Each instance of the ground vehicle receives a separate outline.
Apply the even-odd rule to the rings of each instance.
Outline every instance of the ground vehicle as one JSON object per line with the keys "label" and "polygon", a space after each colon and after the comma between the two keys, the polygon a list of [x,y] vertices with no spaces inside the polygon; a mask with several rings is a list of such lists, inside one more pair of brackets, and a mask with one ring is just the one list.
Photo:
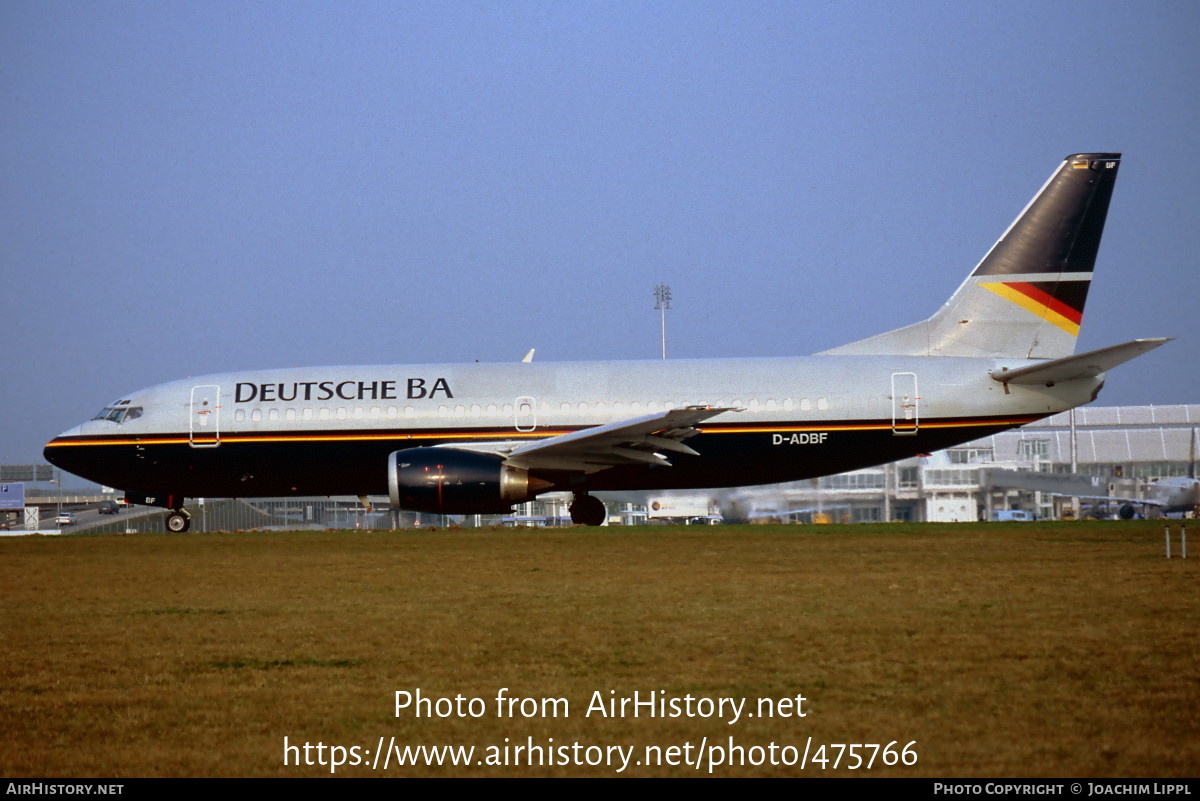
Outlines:
{"label": "ground vehicle", "polygon": [[77,522],[76,516],[70,512],[60,512],[57,516],[55,522],[60,528],[64,526],[73,525]]}
{"label": "ground vehicle", "polygon": [[98,508],[99,514],[117,514],[120,510],[116,501],[112,500],[106,500],[101,502]]}
{"label": "ground vehicle", "polygon": [[1037,520],[1035,513],[1027,510],[1015,510],[993,510],[991,518],[993,522],[1013,521],[1028,522]]}

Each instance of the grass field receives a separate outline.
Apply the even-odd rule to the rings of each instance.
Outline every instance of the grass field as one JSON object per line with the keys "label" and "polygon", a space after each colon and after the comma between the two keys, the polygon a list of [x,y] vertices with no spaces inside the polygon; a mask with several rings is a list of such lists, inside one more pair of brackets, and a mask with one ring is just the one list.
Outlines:
{"label": "grass field", "polygon": [[[1045,524],[798,526],[286,533],[15,538],[0,540],[4,680],[0,681],[0,775],[14,776],[328,776],[329,765],[284,764],[284,744],[338,746],[370,763],[380,744],[476,746],[472,762],[508,755],[509,765],[340,767],[337,775],[694,775],[709,765],[634,764],[654,745],[660,758],[723,755],[747,763],[715,766],[715,775],[805,775],[1186,777],[1200,774],[1199,536],[1191,560],[1163,559],[1162,523],[1113,521]],[[741,718],[586,715],[591,698],[631,697],[635,691],[680,700],[746,699]],[[578,750],[542,752],[545,759],[589,759],[614,744],[635,749],[622,774],[612,765],[513,765],[513,746],[532,744]],[[482,717],[395,712],[395,692],[419,690],[428,698],[481,698]],[[897,752],[912,741],[917,764],[847,769],[853,758],[835,744],[895,744]],[[503,687],[509,697],[567,700],[545,717],[498,716],[494,698]],[[760,700],[798,697],[805,715],[749,716]],[[772,742],[779,762],[810,750],[806,766],[769,763]],[[823,743],[828,766],[812,763]]]}

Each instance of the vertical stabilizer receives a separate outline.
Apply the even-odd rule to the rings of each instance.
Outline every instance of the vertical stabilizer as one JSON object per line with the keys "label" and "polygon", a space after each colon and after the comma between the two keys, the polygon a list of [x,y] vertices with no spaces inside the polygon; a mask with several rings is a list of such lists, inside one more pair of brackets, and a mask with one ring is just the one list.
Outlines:
{"label": "vertical stabilizer", "polygon": [[829,350],[817,355],[913,355],[1015,358],[1061,358],[1074,352],[1088,289],[1121,157],[1117,152],[1069,155],[945,305],[928,320]]}

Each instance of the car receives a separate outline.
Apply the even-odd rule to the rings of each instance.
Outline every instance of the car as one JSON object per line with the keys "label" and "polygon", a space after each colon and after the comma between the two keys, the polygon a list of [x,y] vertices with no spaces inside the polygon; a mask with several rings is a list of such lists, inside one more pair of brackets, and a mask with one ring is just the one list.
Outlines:
{"label": "car", "polygon": [[70,512],[60,512],[56,518],[56,524],[60,527],[71,525],[73,525],[77,522],[74,514]]}
{"label": "car", "polygon": [[112,500],[106,500],[100,502],[98,509],[99,514],[119,514],[120,509],[116,501]]}

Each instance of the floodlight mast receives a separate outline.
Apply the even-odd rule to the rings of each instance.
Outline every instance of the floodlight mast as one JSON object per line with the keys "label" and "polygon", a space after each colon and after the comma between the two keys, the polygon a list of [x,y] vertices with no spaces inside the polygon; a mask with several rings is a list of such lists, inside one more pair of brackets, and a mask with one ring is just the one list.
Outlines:
{"label": "floodlight mast", "polygon": [[656,302],[655,309],[660,311],[661,333],[661,358],[666,360],[666,340],[665,313],[667,309],[670,309],[671,293],[669,286],[660,282],[654,289],[654,294]]}

